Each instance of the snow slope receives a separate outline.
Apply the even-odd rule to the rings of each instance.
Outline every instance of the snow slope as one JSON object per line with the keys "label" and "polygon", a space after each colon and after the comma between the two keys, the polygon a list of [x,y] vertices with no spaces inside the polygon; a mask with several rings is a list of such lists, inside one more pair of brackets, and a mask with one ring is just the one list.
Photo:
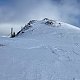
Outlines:
{"label": "snow slope", "polygon": [[[44,19],[45,20],[35,21],[34,21],[28,25],[19,32],[15,38],[0,37],[0,80],[80,80],[80,29],[74,26],[61,22],[52,20]],[[48,23],[46,22],[49,21]]]}

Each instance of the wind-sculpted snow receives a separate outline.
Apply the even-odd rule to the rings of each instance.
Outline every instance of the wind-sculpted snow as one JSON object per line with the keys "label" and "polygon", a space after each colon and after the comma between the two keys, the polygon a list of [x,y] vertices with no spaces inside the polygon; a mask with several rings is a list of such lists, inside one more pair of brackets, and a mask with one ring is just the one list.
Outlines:
{"label": "wind-sculpted snow", "polygon": [[[34,20],[33,22],[30,22],[31,27],[30,27],[27,29],[22,29],[18,35],[14,38],[0,37],[0,73],[0,80],[80,80],[80,29],[74,26],[61,22],[52,20],[44,19],[45,20],[38,21]],[[49,24],[45,22],[49,21],[51,22],[50,23]],[[55,24],[51,23],[52,22],[55,22],[53,23]],[[29,26],[29,23],[28,24]]]}

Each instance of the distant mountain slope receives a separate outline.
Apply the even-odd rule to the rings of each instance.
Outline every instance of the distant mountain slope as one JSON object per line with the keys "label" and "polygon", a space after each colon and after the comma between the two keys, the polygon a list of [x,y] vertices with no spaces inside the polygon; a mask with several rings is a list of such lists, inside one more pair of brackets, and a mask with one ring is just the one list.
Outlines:
{"label": "distant mountain slope", "polygon": [[0,80],[80,80],[80,29],[76,27],[69,24],[53,20],[50,20],[46,18],[44,19],[39,21],[35,20],[30,21],[30,22],[18,32],[15,38],[0,37]]}
{"label": "distant mountain slope", "polygon": [[[65,27],[66,31],[68,29],[68,30],[72,29],[73,30],[80,30],[79,28],[65,23],[53,20],[51,20],[47,18],[44,19],[39,21],[35,20],[30,21],[30,22],[21,29],[17,34],[17,36],[24,35],[25,33],[25,38],[29,32],[29,36],[30,34],[34,34],[35,32],[36,36],[38,33],[40,36],[40,33],[44,34],[45,32],[45,34],[54,32],[56,29],[59,30],[63,29],[63,31]],[[66,28],[67,28],[67,29],[66,29]]]}

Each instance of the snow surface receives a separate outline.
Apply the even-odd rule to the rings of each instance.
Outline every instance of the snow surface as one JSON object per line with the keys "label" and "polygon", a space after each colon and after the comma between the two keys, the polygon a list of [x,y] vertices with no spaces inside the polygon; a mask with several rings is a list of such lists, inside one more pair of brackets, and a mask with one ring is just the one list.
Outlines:
{"label": "snow surface", "polygon": [[[61,22],[57,21],[53,21],[54,24],[45,24],[46,20],[42,20],[40,21],[36,21],[30,25],[33,27],[31,27],[27,30],[23,29],[25,30],[21,31],[19,35],[14,38],[2,37],[0,37],[0,80],[80,80],[80,29],[74,26]],[[22,33],[23,32],[25,33]]]}

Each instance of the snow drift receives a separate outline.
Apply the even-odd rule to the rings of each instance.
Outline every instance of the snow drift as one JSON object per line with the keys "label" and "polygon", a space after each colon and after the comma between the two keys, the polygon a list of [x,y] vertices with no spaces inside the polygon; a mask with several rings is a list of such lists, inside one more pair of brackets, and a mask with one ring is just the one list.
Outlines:
{"label": "snow drift", "polygon": [[30,21],[27,25],[26,25],[17,33],[15,38],[7,38],[0,37],[0,80],[80,80],[80,29],[76,27],[69,24],[53,20],[51,20],[46,18],[44,19],[39,21],[35,20]]}

